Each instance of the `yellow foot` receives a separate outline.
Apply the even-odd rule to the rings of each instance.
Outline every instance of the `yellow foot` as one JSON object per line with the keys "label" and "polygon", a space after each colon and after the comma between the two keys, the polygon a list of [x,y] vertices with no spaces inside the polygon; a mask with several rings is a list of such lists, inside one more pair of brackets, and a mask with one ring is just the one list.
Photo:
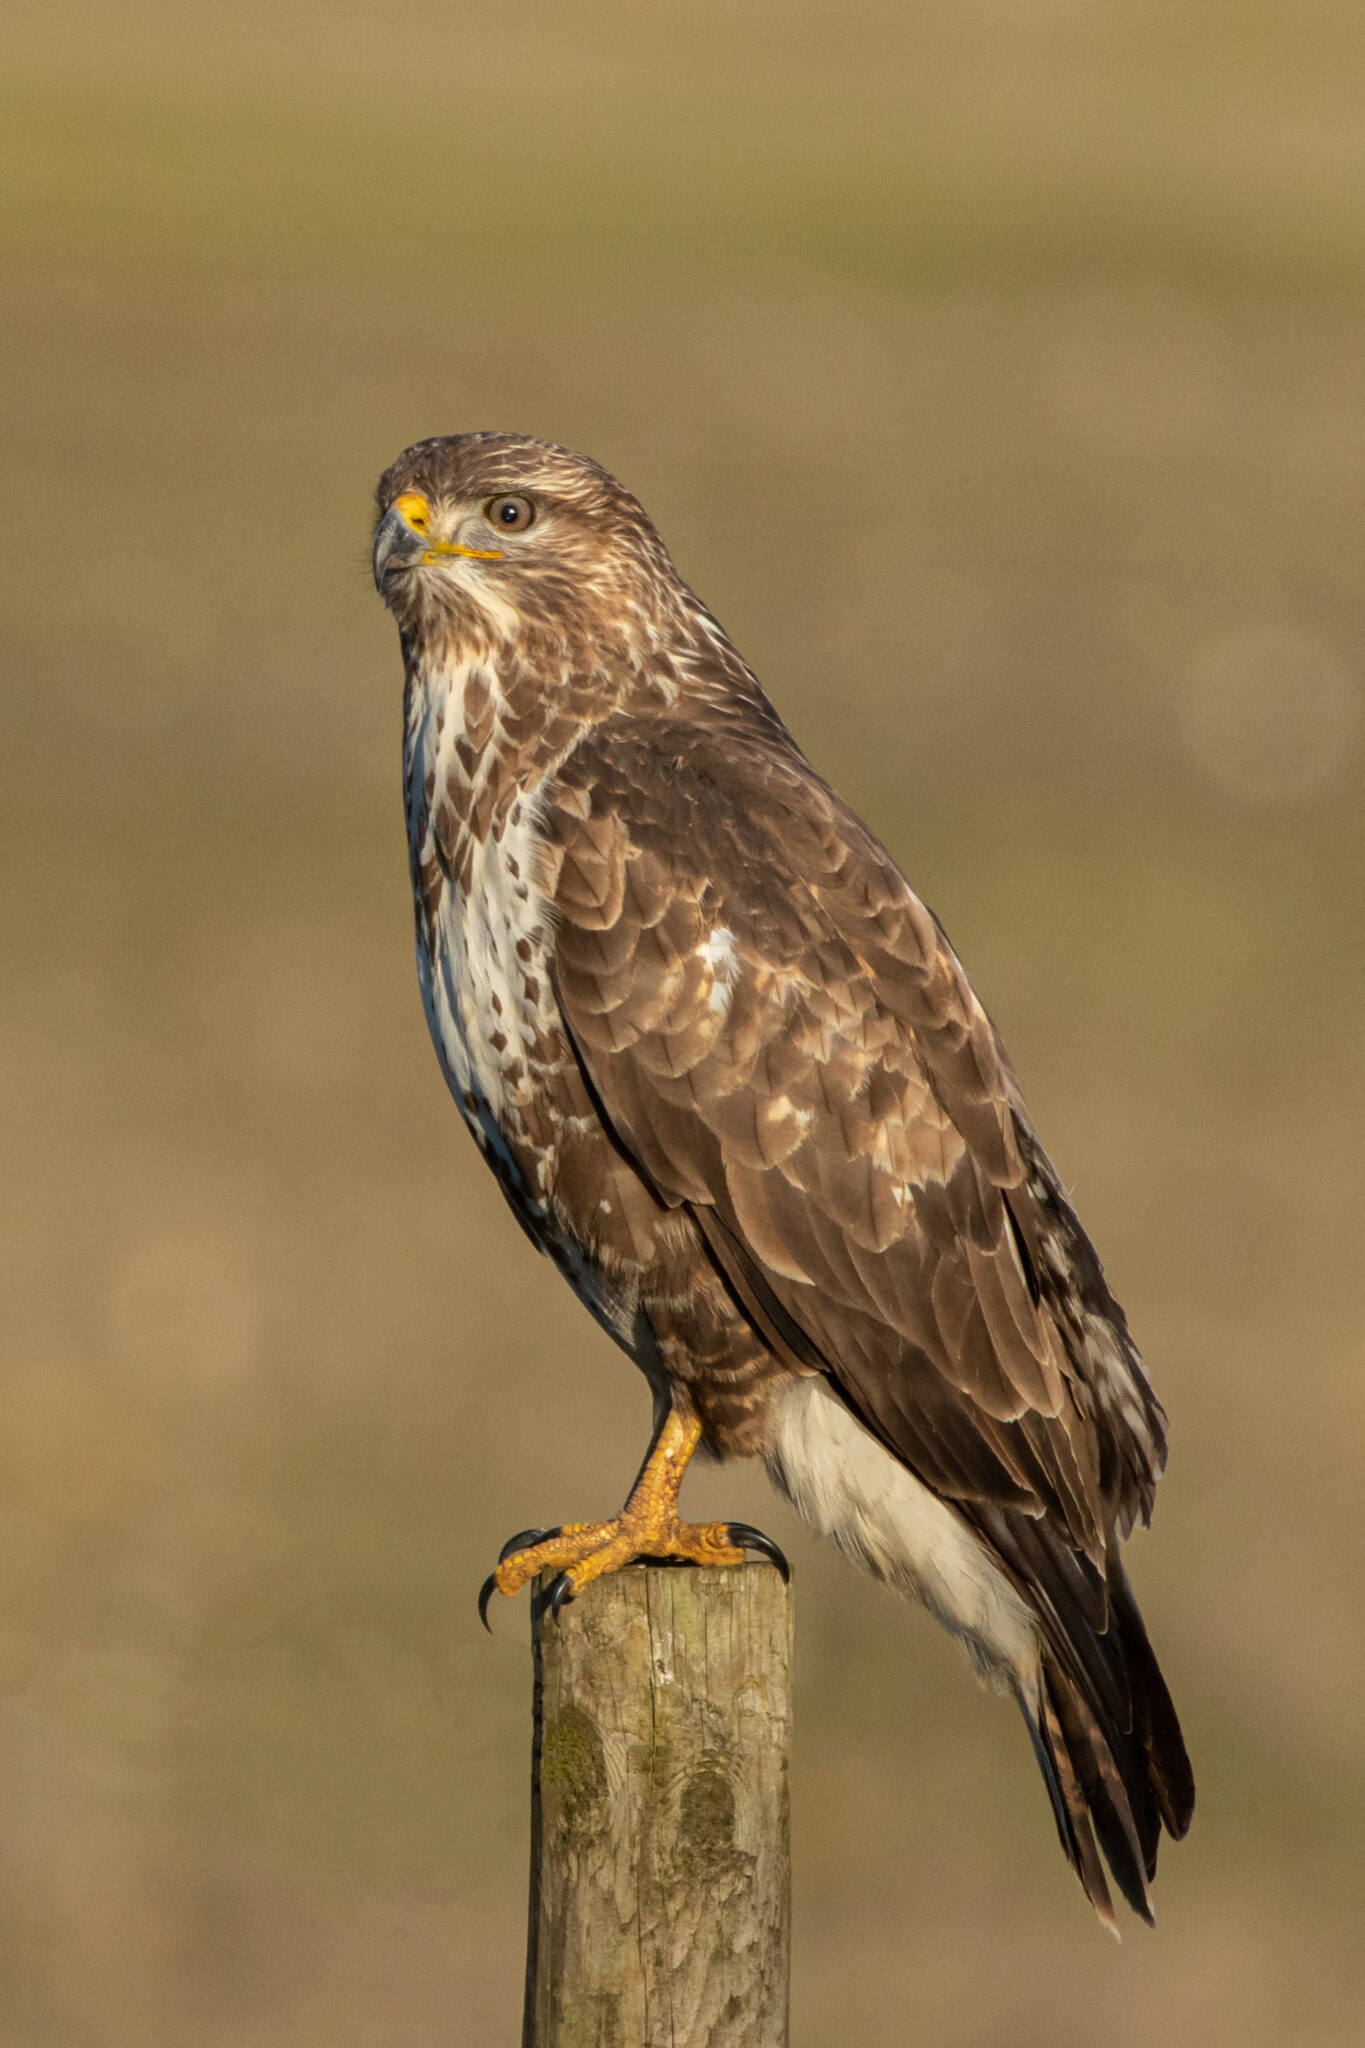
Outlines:
{"label": "yellow foot", "polygon": [[743,1523],[685,1523],[672,1514],[642,1513],[632,1503],[612,1521],[569,1525],[554,1531],[525,1530],[505,1544],[496,1568],[484,1583],[479,1596],[479,1613],[487,1628],[487,1608],[494,1590],[511,1597],[543,1571],[559,1571],[546,1596],[553,1616],[591,1582],[639,1559],[718,1566],[740,1566],[751,1548],[769,1557],[787,1580],[790,1566],[778,1546],[761,1532]]}
{"label": "yellow foot", "polygon": [[671,1411],[663,1421],[625,1509],[612,1521],[569,1525],[553,1531],[526,1530],[504,1545],[496,1569],[485,1582],[479,1596],[479,1614],[487,1627],[487,1606],[495,1589],[510,1597],[544,1570],[558,1570],[547,1596],[552,1615],[593,1580],[641,1558],[734,1567],[743,1563],[746,1549],[757,1549],[771,1558],[786,1579],[790,1571],[780,1550],[766,1536],[742,1523],[688,1524],[677,1518],[677,1498],[686,1466],[701,1438],[702,1426],[698,1418]]}

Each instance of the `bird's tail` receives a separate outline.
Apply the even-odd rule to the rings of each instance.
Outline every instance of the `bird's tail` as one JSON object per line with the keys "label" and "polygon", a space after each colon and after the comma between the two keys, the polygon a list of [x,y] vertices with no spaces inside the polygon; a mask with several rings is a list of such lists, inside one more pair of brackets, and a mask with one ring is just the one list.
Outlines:
{"label": "bird's tail", "polygon": [[1118,1933],[1100,1850],[1124,1900],[1149,1924],[1153,1923],[1149,1886],[1154,1875],[1162,1827],[1176,1840],[1188,1831],[1194,1804],[1193,1777],[1176,1713],[1121,1563],[1115,1555],[1108,1564],[1105,1626],[1095,1628],[1072,1613],[1060,1629],[1055,1611],[1045,1618],[1035,1694],[1020,1697],[1065,1853],[1102,1921]]}

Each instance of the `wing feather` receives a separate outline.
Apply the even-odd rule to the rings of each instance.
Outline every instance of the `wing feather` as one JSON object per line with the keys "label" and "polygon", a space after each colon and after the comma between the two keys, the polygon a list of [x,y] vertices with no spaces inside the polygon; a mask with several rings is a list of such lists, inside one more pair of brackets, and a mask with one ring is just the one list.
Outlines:
{"label": "wing feather", "polygon": [[794,1363],[823,1370],[855,1411],[925,1482],[947,1498],[1043,1517],[1100,1572],[1109,1529],[1147,1509],[1165,1446],[1159,1410],[1097,1262],[1029,1125],[1001,1044],[942,931],[875,840],[792,749],[727,733],[722,750],[694,720],[666,736],[608,723],[570,755],[543,815],[553,851],[556,985],[567,1028],[616,1136],[666,1203],[692,1208],[722,1269],[768,1337]]}

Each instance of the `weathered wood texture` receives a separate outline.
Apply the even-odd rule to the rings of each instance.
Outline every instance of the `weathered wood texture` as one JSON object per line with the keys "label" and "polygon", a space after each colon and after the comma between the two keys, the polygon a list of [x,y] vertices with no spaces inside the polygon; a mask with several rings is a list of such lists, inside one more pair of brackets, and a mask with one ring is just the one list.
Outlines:
{"label": "weathered wood texture", "polygon": [[787,2048],[790,1938],[789,1784],[792,1618],[790,1590],[769,1564],[727,1569],[635,1566],[597,1582],[552,1621],[538,1603],[533,1628],[536,1679],[530,1920],[524,2048]]}

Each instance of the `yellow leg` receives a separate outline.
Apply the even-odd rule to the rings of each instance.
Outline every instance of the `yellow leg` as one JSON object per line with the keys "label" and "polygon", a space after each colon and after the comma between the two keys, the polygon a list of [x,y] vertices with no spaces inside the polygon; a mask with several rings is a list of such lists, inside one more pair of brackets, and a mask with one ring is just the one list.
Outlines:
{"label": "yellow leg", "polygon": [[493,1589],[511,1597],[544,1570],[559,1570],[562,1576],[554,1591],[555,1610],[597,1578],[642,1558],[675,1559],[698,1564],[732,1566],[745,1562],[745,1547],[734,1539],[742,1535],[750,1547],[764,1549],[786,1571],[780,1551],[745,1525],[682,1523],[677,1514],[677,1500],[684,1473],[701,1437],[701,1422],[670,1412],[623,1511],[612,1521],[567,1525],[552,1535],[504,1557],[486,1583],[479,1604],[483,1613]]}

